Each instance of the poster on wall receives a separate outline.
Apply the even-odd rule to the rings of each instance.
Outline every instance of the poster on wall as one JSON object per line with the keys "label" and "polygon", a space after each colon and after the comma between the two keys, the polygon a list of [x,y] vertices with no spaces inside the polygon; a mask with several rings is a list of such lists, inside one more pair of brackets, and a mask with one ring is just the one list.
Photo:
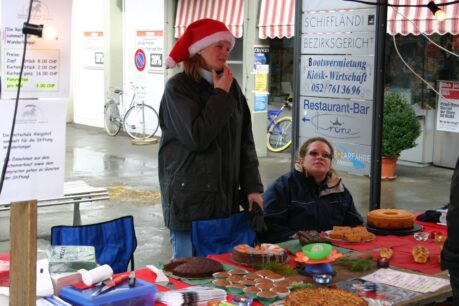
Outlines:
{"label": "poster on wall", "polygon": [[[56,36],[50,39],[29,35],[25,62],[21,84],[21,98],[46,98],[67,97],[69,93],[70,59],[70,37],[72,1],[48,0],[35,0],[33,4],[30,23],[36,25],[45,25],[44,34],[47,28],[55,28]],[[2,40],[1,72],[2,98],[15,98],[18,86],[19,74],[21,67],[24,41],[25,37],[22,32],[23,24],[27,19],[29,7],[29,1],[1,1],[2,22],[1,27],[3,42]]]}
{"label": "poster on wall", "polygon": [[83,34],[83,44],[82,42],[83,50],[83,67],[86,69],[104,69],[104,39],[102,31],[84,31]]}
{"label": "poster on wall", "polygon": [[[63,195],[65,158],[65,150],[61,147],[65,142],[65,124],[66,104],[64,99],[43,99],[39,100],[19,100],[16,123],[10,156],[2,192],[0,196],[0,203],[30,200],[40,200],[60,197]],[[0,169],[3,167],[10,136],[14,110],[14,100],[0,100],[0,113],[3,117],[0,121],[0,135],[1,139],[0,154]]]}
{"label": "poster on wall", "polygon": [[162,30],[150,30],[146,31],[136,31],[136,49],[144,51],[145,57],[145,70],[149,73],[164,73],[163,62],[164,42],[164,35]]}
{"label": "poster on wall", "polygon": [[459,81],[439,81],[439,90],[441,95],[438,97],[437,114],[437,122],[436,126],[438,131],[443,131],[450,132],[459,133]]}

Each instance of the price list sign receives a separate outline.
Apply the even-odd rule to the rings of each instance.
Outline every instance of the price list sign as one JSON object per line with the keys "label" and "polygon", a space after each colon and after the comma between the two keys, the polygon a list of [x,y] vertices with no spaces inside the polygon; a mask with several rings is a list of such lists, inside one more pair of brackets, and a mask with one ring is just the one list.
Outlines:
{"label": "price list sign", "polygon": [[[21,83],[23,91],[59,91],[59,54],[58,50],[31,50],[27,52],[23,73],[23,77]],[[22,50],[18,49],[10,49],[5,52],[7,57],[5,68],[5,89],[8,91],[16,91],[18,87],[18,78],[22,56]]]}
{"label": "price list sign", "polygon": [[[27,40],[27,48],[21,83],[21,98],[48,98],[67,97],[69,92],[70,44],[71,1],[43,0],[33,6],[30,23],[35,24],[42,24],[46,27],[56,28],[57,36],[50,39],[40,38],[29,34]],[[1,6],[2,16],[2,54],[1,58],[2,66],[1,72],[2,92],[2,98],[15,98],[17,93],[19,77],[21,66],[25,36],[22,32],[23,23],[27,20],[28,5],[25,9],[23,2],[10,2],[2,1]]]}

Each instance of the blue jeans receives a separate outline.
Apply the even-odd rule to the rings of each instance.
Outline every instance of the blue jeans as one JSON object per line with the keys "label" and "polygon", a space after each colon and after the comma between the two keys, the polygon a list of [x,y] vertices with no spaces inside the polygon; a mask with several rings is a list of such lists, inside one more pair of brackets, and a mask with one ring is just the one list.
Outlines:
{"label": "blue jeans", "polygon": [[193,256],[193,250],[191,236],[191,230],[170,230],[170,241],[172,248],[172,259],[180,258],[185,257],[189,257]]}

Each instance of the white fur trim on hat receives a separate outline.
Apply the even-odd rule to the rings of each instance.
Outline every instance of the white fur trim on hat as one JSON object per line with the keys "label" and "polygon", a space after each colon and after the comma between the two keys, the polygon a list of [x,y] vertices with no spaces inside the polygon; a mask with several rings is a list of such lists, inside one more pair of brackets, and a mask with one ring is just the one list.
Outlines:
{"label": "white fur trim on hat", "polygon": [[202,50],[215,43],[222,41],[226,41],[230,43],[231,45],[230,49],[232,49],[233,48],[235,43],[235,39],[231,32],[223,31],[219,32],[217,32],[203,38],[202,39],[195,42],[191,45],[190,46],[188,50],[190,55],[190,57]]}
{"label": "white fur trim on hat", "polygon": [[190,24],[176,42],[165,61],[166,67],[169,68],[175,67],[176,64],[188,59],[203,49],[211,45],[220,41],[229,41],[231,50],[234,46],[235,42],[235,37],[229,30],[225,24],[220,21],[211,19],[201,19]]}

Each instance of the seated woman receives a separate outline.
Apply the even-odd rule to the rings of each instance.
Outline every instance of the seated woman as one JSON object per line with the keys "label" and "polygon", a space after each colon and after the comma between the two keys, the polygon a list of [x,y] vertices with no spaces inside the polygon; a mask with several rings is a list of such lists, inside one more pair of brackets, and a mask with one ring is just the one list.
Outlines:
{"label": "seated woman", "polygon": [[335,172],[331,167],[334,151],[332,146],[325,138],[317,137],[308,140],[302,144],[297,153],[297,159],[294,170],[280,177],[263,193],[264,209],[264,217],[268,230],[258,234],[257,239],[261,242],[268,242],[275,243],[287,240],[298,231],[307,230],[315,230],[320,231],[331,230],[333,226],[355,226],[363,224],[363,218],[356,209],[351,195]]}

